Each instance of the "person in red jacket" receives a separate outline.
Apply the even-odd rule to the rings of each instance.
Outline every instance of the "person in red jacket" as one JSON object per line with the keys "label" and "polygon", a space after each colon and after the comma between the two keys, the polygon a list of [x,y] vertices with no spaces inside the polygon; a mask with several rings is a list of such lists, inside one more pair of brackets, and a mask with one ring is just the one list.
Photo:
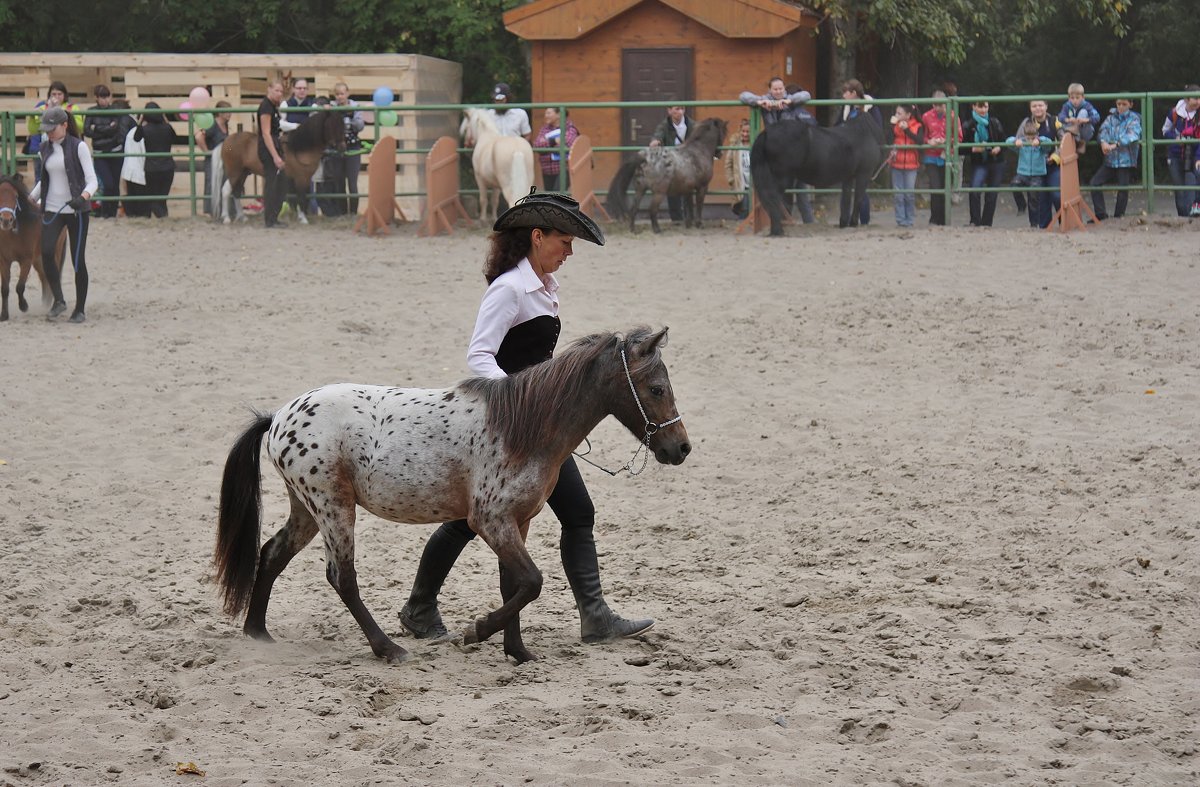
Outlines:
{"label": "person in red jacket", "polygon": [[913,227],[915,218],[915,193],[916,178],[920,165],[920,147],[925,141],[925,128],[916,116],[914,106],[906,104],[896,105],[890,120],[894,138],[893,149],[890,157],[891,175],[896,222],[899,227]]}
{"label": "person in red jacket", "polygon": [[[946,222],[946,210],[944,190],[947,173],[947,164],[944,148],[926,148],[922,153],[922,160],[929,183],[929,188],[935,192],[930,195],[930,224],[944,226]],[[931,109],[923,114],[921,119],[926,131],[926,144],[944,146],[948,135],[955,143],[962,142],[962,129],[957,117],[947,114],[947,107],[945,103],[934,103]],[[935,89],[932,93],[932,98],[937,102],[946,99],[946,93],[941,89]]]}

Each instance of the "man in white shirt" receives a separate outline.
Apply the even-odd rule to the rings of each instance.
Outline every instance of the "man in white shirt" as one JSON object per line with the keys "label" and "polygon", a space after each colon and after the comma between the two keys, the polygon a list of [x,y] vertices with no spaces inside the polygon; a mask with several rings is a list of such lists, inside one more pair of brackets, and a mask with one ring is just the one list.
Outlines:
{"label": "man in white shirt", "polygon": [[511,89],[507,83],[497,83],[493,91],[493,100],[496,107],[488,110],[500,134],[504,136],[522,137],[529,140],[531,132],[529,117],[526,111],[520,108],[510,108],[505,106],[512,97]]}

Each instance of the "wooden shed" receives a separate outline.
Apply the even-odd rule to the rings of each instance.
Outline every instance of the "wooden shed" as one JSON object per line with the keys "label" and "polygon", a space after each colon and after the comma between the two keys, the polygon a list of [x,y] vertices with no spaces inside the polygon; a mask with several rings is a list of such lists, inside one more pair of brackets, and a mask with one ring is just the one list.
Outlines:
{"label": "wooden shed", "polygon": [[[531,43],[532,102],[735,100],[743,89],[765,94],[769,77],[777,76],[813,91],[817,76],[817,45],[815,33],[820,17],[800,4],[783,0],[537,0],[504,13],[505,28]],[[571,118],[596,146],[645,145],[666,111],[662,108],[571,110]],[[696,108],[688,112],[698,119],[722,116],[734,127],[749,111],[740,107]],[[622,160],[617,153],[596,153],[596,183],[607,184]],[[727,188],[722,170],[714,175],[713,188]],[[538,112],[530,119],[535,131],[542,123]]]}
{"label": "wooden shed", "polygon": [[[257,107],[266,91],[268,80],[287,77],[308,79],[312,95],[330,94],[335,82],[346,81],[354,100],[370,105],[374,90],[383,85],[393,89],[396,105],[453,104],[461,101],[462,67],[457,63],[421,55],[401,54],[175,54],[149,53],[29,53],[0,53],[0,110],[28,110],[45,97],[50,80],[63,81],[71,91],[71,98],[81,109],[94,105],[91,88],[100,82],[109,85],[115,97],[126,97],[136,111],[152,99],[164,108],[178,108],[195,85],[209,87],[213,103],[224,98],[236,107]],[[398,112],[398,125],[376,128],[368,127],[363,138],[371,139],[378,134],[396,137],[399,150],[428,149],[440,135],[457,135],[459,112]],[[398,192],[424,192],[424,154],[398,155],[396,183]],[[414,219],[420,213],[417,197],[399,199],[406,214]],[[233,129],[253,130],[252,114],[235,114]],[[175,195],[188,194],[188,177],[176,176],[171,192]],[[190,210],[186,202],[172,203],[172,212]],[[187,134],[186,122],[173,123],[178,134]],[[18,123],[18,134],[24,139],[25,123]],[[360,189],[366,189],[365,173],[360,179]]]}

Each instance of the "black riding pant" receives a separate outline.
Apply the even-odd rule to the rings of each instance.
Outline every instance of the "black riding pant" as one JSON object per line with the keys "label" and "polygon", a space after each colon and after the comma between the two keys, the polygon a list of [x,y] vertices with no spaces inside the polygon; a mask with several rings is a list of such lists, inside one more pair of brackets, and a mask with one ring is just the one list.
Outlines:
{"label": "black riding pant", "polygon": [[282,170],[277,169],[273,161],[261,143],[259,149],[259,156],[264,172],[263,212],[265,226],[271,226],[277,223],[280,210],[282,206],[288,183],[288,178]]}
{"label": "black riding pant", "polygon": [[73,313],[83,313],[85,310],[89,279],[86,263],[86,248],[89,223],[89,213],[61,213],[43,218],[42,237],[42,256],[43,268],[56,304],[65,302],[61,285],[61,272],[56,264],[55,253],[58,238],[63,228],[68,230],[68,245],[74,265],[75,275],[76,302]]}

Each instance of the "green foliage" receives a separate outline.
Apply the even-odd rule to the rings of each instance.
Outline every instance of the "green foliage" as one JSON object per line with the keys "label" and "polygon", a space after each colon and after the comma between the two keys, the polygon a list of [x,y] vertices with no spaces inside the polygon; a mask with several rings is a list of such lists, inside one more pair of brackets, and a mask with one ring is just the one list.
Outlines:
{"label": "green foliage", "polygon": [[1200,82],[1200,75],[1195,66],[1195,42],[1200,39],[1200,18],[1193,6],[1181,0],[1140,0],[1136,6],[1127,5],[1122,17],[1126,34],[1119,36],[1110,28],[1090,26],[1080,20],[1073,8],[1054,8],[1044,21],[1026,32],[1020,47],[1006,47],[993,40],[981,41],[966,61],[952,71],[962,91],[973,94],[1003,94],[1064,93],[1069,82],[1081,81],[1089,92],[1150,91],[1181,90],[1187,82]]}
{"label": "green foliage", "polygon": [[[901,39],[911,42],[918,53],[936,63],[946,65],[964,63],[981,45],[989,44],[1003,51],[1023,47],[1029,31],[1042,25],[1063,7],[1088,26],[1094,25],[1120,36],[1125,30],[1124,16],[1132,0],[1066,0],[1060,3],[1041,0],[995,0],[991,2],[976,0],[811,0],[809,5],[829,16],[838,37],[837,46],[852,47],[860,44],[863,34],[889,47]],[[857,25],[846,25],[847,20],[857,20]],[[1185,0],[1174,0],[1181,7]]]}
{"label": "green foliage", "polygon": [[251,7],[242,0],[105,0],[71,4],[68,14],[61,5],[30,0],[0,0],[0,37],[8,51],[58,51],[363,53],[392,52],[421,54],[456,61],[464,66],[464,101],[488,101],[494,82],[509,81],[518,96],[527,96],[527,60],[522,42],[503,28],[502,12],[519,4],[521,0],[257,0]]}

